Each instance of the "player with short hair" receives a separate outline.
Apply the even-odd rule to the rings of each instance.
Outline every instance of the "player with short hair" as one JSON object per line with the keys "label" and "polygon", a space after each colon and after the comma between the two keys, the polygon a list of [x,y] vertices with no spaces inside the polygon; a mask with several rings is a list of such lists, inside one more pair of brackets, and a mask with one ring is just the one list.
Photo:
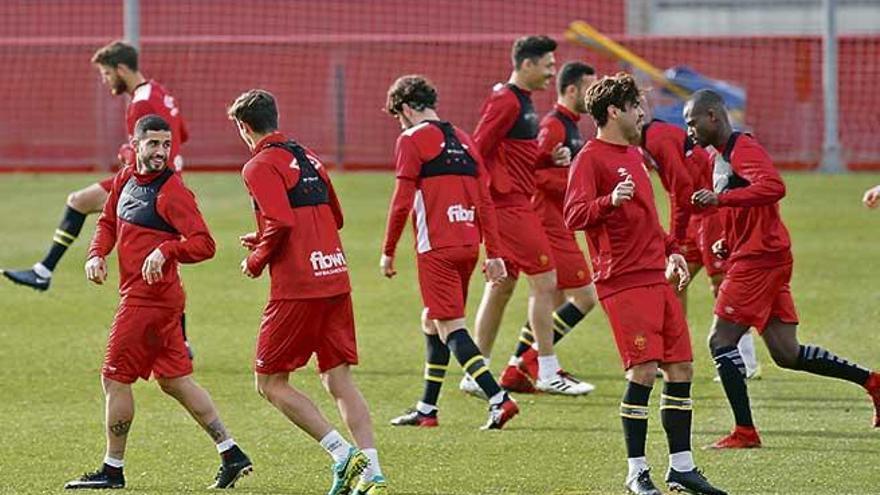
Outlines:
{"label": "player with short hair", "polygon": [[[553,340],[554,344],[564,337],[591,311],[598,301],[590,267],[572,231],[565,226],[562,209],[568,178],[570,157],[575,157],[585,143],[577,125],[582,113],[586,113],[585,96],[587,88],[596,80],[595,69],[584,62],[570,61],[563,65],[556,78],[557,101],[553,109],[542,119],[538,136],[539,155],[535,175],[535,191],[531,201],[540,218],[551,247],[557,269],[557,281],[553,304],[557,308],[553,313]],[[501,377],[501,384],[505,389],[522,393],[535,393],[534,381],[538,378],[538,355],[533,334],[528,320],[521,330],[517,347]],[[593,385],[583,382],[580,392],[588,393],[595,389]],[[553,159],[561,155],[563,159]]]}
{"label": "player with short hair", "polygon": [[[350,283],[347,262],[338,231],[343,225],[343,212],[326,170],[316,154],[278,132],[278,111],[275,97],[267,91],[254,89],[241,94],[228,108],[228,115],[235,123],[241,138],[254,155],[242,168],[243,181],[253,201],[258,231],[241,236],[242,245],[251,252],[241,263],[242,274],[257,279],[268,265],[271,282],[269,300],[264,311],[259,333],[254,367],[257,391],[293,423],[321,444],[333,459],[333,483],[328,495],[346,494],[377,495],[386,491],[386,482],[380,468],[368,406],[354,382],[350,367],[358,362]],[[353,446],[335,430],[308,396],[289,385],[290,374],[306,365],[313,355],[317,354],[317,366],[323,384],[335,401],[339,411],[358,447]]]}
{"label": "player with short hair", "polygon": [[[712,254],[711,245],[723,235],[720,216],[714,212],[707,212],[692,208],[690,198],[693,192],[704,187],[712,187],[712,168],[708,153],[693,141],[682,128],[655,118],[643,126],[641,147],[649,167],[657,172],[668,195],[670,208],[670,231],[677,241],[687,262],[691,278],[705,266],[713,296],[717,297],[719,287],[724,275],[724,262]],[[747,379],[760,378],[760,369],[751,332],[746,332],[737,344],[745,365]],[[677,294],[687,317],[687,284]],[[720,376],[714,379],[720,382]]]}
{"label": "player with short hair", "polygon": [[[114,95],[128,94],[132,97],[126,111],[126,127],[129,138],[133,135],[135,123],[143,116],[153,114],[161,116],[172,127],[172,149],[169,159],[179,171],[183,163],[179,153],[180,145],[188,139],[186,127],[174,100],[161,85],[152,80],[147,80],[139,70],[137,49],[125,43],[116,41],[99,49],[90,60],[101,74],[104,83]],[[30,269],[18,270],[2,270],[5,277],[15,283],[45,292],[50,286],[52,273],[67,250],[77,238],[88,215],[101,211],[109,193],[113,177],[104,180],[72,193],[68,196],[65,210],[59,226],[54,233],[52,245],[44,258]],[[118,156],[121,163],[126,166],[133,166],[135,153],[130,144],[125,142],[120,148]]]}
{"label": "player with short hair", "polygon": [[664,372],[664,386],[660,406],[661,420],[669,443],[670,465],[665,479],[670,488],[698,494],[725,494],[710,484],[694,464],[691,448],[692,407],[691,386],[693,371],[689,329],[681,307],[667,278],[676,273],[682,285],[688,281],[687,265],[674,239],[662,230],[657,215],[651,182],[638,149],[644,113],[641,108],[641,92],[630,74],[621,73],[598,80],[588,89],[586,107],[598,127],[597,137],[587,142],[572,166],[564,207],[565,223],[571,230],[586,230],[599,299],[608,317],[629,380],[620,407],[629,467],[625,485],[632,494],[656,495],[660,493],[651,479],[645,453],[649,398],[658,368]]}
{"label": "player with short hair", "polygon": [[466,328],[465,309],[470,278],[479,258],[481,238],[486,246],[485,272],[489,283],[498,283],[507,275],[500,251],[500,240],[494,208],[485,182],[485,167],[470,137],[452,124],[439,118],[436,111],[437,90],[431,82],[419,75],[407,75],[397,79],[388,90],[386,111],[397,119],[403,130],[395,145],[396,187],[391,202],[380,264],[382,274],[389,278],[395,276],[394,254],[408,216],[412,212],[416,244],[419,284],[424,305],[423,324],[427,348],[424,394],[414,410],[392,420],[392,426],[438,426],[438,397],[450,358],[450,351],[489,400],[489,418],[483,429],[499,429],[518,413],[518,406],[497,383]]}
{"label": "player with short hair", "polygon": [[239,478],[252,470],[252,463],[228,433],[209,394],[192,379],[192,360],[188,357],[181,329],[185,295],[178,271],[180,263],[197,263],[214,257],[215,244],[198,208],[193,194],[167,165],[173,144],[172,127],[159,115],[148,115],[138,120],[133,131],[131,144],[135,153],[134,167],[126,167],[114,177],[90,247],[85,269],[88,280],[100,285],[106,281],[108,272],[105,259],[116,245],[120,275],[119,289],[121,300],[110,331],[102,371],[102,382],[106,400],[106,427],[107,449],[101,469],[65,484],[66,489],[121,488],[125,486],[123,462],[128,432],[134,417],[132,385],[138,378],[147,379],[153,375],[164,392],[178,401],[210,436],[221,455],[222,463],[211,488],[232,488]]}
{"label": "player with short hair", "polygon": [[[498,84],[483,105],[480,119],[473,134],[478,153],[485,161],[489,177],[490,191],[496,210],[504,255],[509,277],[499,283],[486,283],[476,318],[476,340],[488,363],[505,308],[515,288],[519,273],[525,273],[530,286],[528,319],[538,344],[538,387],[547,392],[565,394],[582,394],[589,387],[563,371],[553,350],[553,317],[556,274],[551,245],[544,231],[541,220],[530,201],[535,191],[535,167],[539,153],[538,143],[539,123],[531,98],[531,91],[545,90],[555,73],[555,40],[545,36],[526,36],[515,40],[511,55],[513,71],[507,84]],[[479,394],[480,388],[466,375],[459,386],[463,391]],[[562,161],[570,159],[565,148],[559,147],[554,158]]]}
{"label": "player with short hair", "polygon": [[737,448],[760,447],[761,441],[753,422],[742,360],[736,345],[742,335],[752,327],[762,336],[775,363],[781,367],[849,381],[864,387],[872,399],[875,407],[874,426],[880,428],[880,374],[841,358],[819,346],[800,344],[797,338],[798,317],[790,289],[793,261],[789,234],[781,218],[779,202],[785,195],[785,186],[769,155],[753,136],[733,131],[722,96],[712,90],[700,90],[694,94],[684,107],[684,117],[690,134],[702,147],[714,146],[714,189],[703,189],[693,194],[693,203],[700,208],[720,208],[724,221],[724,237],[716,246],[717,254],[727,258],[728,267],[716,301],[709,345],[735,418],[735,427],[732,433],[714,443],[713,448]]}

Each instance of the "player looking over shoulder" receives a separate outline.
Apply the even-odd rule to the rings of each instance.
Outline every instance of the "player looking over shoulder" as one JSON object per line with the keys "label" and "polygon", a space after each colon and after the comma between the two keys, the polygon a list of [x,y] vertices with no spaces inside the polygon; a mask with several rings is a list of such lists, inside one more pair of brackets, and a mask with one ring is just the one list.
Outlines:
{"label": "player looking over shoulder", "polygon": [[693,196],[693,203],[700,208],[719,208],[724,216],[724,234],[715,251],[727,258],[728,266],[714,309],[715,316],[709,339],[709,346],[735,419],[735,427],[732,433],[714,443],[713,448],[737,448],[760,447],[761,441],[753,421],[742,359],[736,346],[743,334],[753,326],[762,337],[775,363],[781,367],[849,381],[865,388],[875,405],[874,426],[880,428],[880,374],[842,358],[819,346],[800,344],[796,335],[799,321],[790,287],[793,265],[790,236],[781,218],[779,201],[785,196],[785,186],[769,155],[753,136],[733,131],[726,107],[720,95],[710,90],[702,90],[695,93],[683,108],[689,134],[703,147],[714,146],[714,188],[697,191]]}
{"label": "player looking over shoulder", "polygon": [[[153,80],[147,80],[139,70],[138,53],[133,46],[117,41],[100,48],[93,56],[91,61],[101,75],[102,80],[113,95],[129,95],[131,99],[125,114],[127,136],[133,136],[136,122],[144,116],[152,114],[162,117],[169,125],[172,131],[172,147],[170,151],[169,161],[178,172],[182,166],[182,159],[179,154],[181,145],[188,137],[185,123],[174,100],[163,87]],[[69,194],[61,221],[53,236],[53,241],[45,257],[28,270],[3,270],[4,276],[13,282],[41,291],[49,290],[53,270],[80,233],[86,217],[90,214],[100,212],[109,194],[113,176]],[[118,157],[122,166],[134,166],[135,152],[130,143],[124,143],[119,150]]]}
{"label": "player looking over shoulder", "polygon": [[389,210],[387,229],[380,264],[382,274],[389,278],[395,276],[394,253],[408,216],[412,213],[415,234],[419,283],[424,305],[422,324],[427,344],[424,394],[414,410],[392,420],[392,425],[437,426],[437,402],[451,352],[489,400],[489,417],[484,429],[499,429],[519,412],[517,405],[497,383],[466,328],[465,309],[470,278],[479,258],[481,240],[485,243],[487,255],[485,271],[489,283],[499,283],[506,275],[494,209],[485,181],[485,168],[470,137],[452,124],[439,118],[436,111],[437,89],[422,76],[411,75],[398,78],[388,90],[386,111],[398,120],[403,130],[395,146],[396,186]]}

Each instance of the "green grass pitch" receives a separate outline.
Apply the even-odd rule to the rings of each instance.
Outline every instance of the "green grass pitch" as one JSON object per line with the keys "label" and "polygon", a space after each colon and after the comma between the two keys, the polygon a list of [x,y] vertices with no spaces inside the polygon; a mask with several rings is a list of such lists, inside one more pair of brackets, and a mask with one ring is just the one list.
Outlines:
{"label": "green grass pitch", "polygon": [[[334,174],[347,217],[343,235],[352,274],[361,359],[355,375],[372,409],[381,459],[394,494],[621,494],[626,464],[617,406],[625,383],[603,312],[595,310],[557,349],[564,367],[598,386],[590,397],[518,396],[523,413],[502,432],[479,432],[486,405],[457,391],[461,371],[452,365],[441,400],[441,427],[433,430],[392,429],[387,421],[417,400],[422,388],[423,342],[417,322],[420,308],[409,230],[399,249],[397,278],[389,282],[378,275],[379,248],[393,177],[389,174]],[[38,293],[0,281],[0,415],[2,455],[0,493],[60,493],[63,482],[97,466],[103,456],[102,403],[99,373],[106,333],[117,302],[115,257],[109,287],[87,284],[81,267],[96,217],[90,217],[80,238],[62,262],[48,293]],[[187,178],[218,243],[217,257],[206,263],[184,267],[189,334],[196,350],[195,378],[211,392],[228,427],[255,462],[255,474],[240,481],[236,494],[324,494],[330,482],[329,457],[255,393],[250,369],[257,326],[267,291],[267,277],[255,282],[240,276],[238,235],[253,229],[253,217],[238,175],[188,174]],[[758,450],[727,452],[696,451],[697,462],[714,482],[734,494],[880,494],[880,432],[869,427],[872,410],[865,392],[850,384],[783,371],[772,365],[762,343],[758,345],[765,378],[750,385],[755,415],[767,447]],[[866,365],[880,365],[880,342],[877,338],[880,216],[860,206],[861,191],[880,181],[880,176],[788,174],[783,214],[792,233],[795,253],[794,295],[802,320],[801,341],[818,343]],[[211,442],[182,409],[150,382],[135,385],[136,411],[126,462],[128,491],[147,494],[200,493],[210,482],[219,461]],[[0,267],[27,267],[42,256],[58,220],[66,192],[90,183],[97,175],[0,175]],[[695,351],[695,447],[702,447],[728,431],[732,421],[705,345],[711,305],[705,277],[700,273],[691,288],[690,319]],[[491,368],[497,372],[509,356],[525,313],[525,290],[521,283],[500,333]],[[667,465],[665,437],[659,422],[659,383],[653,394],[647,451],[657,481],[661,481]],[[311,366],[294,375],[292,382],[311,395],[339,428],[343,428]],[[469,306],[471,322],[482,287],[475,276]]]}

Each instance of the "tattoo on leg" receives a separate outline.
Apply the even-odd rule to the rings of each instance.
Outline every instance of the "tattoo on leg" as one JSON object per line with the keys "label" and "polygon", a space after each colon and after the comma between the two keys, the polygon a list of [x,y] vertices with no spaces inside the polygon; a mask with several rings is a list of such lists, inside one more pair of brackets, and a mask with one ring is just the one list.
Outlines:
{"label": "tattoo on leg", "polygon": [[223,441],[229,437],[222,422],[219,418],[214,421],[204,426],[204,428],[215,442],[219,442]]}
{"label": "tattoo on leg", "polygon": [[132,421],[124,421],[120,420],[120,421],[113,425],[109,427],[110,431],[116,436],[119,437],[127,435],[130,429]]}

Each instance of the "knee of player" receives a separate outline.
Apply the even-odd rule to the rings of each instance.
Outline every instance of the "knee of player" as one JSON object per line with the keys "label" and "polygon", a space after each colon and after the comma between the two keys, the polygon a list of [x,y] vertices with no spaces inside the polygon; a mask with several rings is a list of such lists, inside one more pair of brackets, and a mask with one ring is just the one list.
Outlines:
{"label": "knee of player", "polygon": [[180,394],[180,389],[178,381],[174,379],[168,379],[158,378],[157,382],[161,390],[168,395],[175,397]]}
{"label": "knee of player", "polygon": [[66,204],[70,207],[78,211],[81,211],[83,206],[83,193],[80,191],[75,191],[70,193],[67,197]]}
{"label": "knee of player", "polygon": [[672,363],[662,366],[666,375],[666,379],[670,382],[688,382],[692,381],[693,375],[693,366],[691,362],[681,362],[677,363]]}
{"label": "knee of player", "polygon": [[649,362],[633,366],[629,371],[629,380],[646,386],[652,386],[656,377],[658,366],[658,362]]}
{"label": "knee of player", "polygon": [[578,292],[568,300],[577,307],[582,313],[587,314],[598,304],[598,299],[596,293],[593,291]]}
{"label": "knee of player", "polygon": [[783,368],[792,369],[796,368],[798,354],[797,350],[775,348],[768,345],[768,350],[773,361],[779,366]]}

